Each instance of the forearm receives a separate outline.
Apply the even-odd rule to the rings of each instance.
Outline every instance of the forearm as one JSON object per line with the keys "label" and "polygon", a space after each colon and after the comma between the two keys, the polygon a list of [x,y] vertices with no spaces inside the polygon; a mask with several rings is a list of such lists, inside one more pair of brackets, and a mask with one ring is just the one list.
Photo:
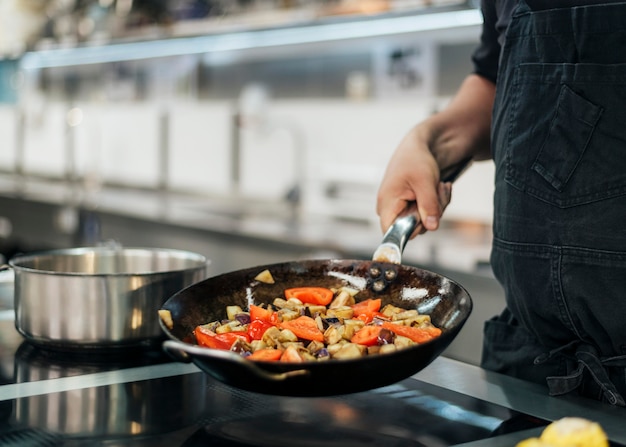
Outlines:
{"label": "forearm", "polygon": [[431,150],[441,170],[445,169],[469,158],[477,160],[491,159],[490,140],[491,117],[495,93],[495,85],[490,81],[477,75],[470,75],[465,79],[454,98],[444,110],[433,115],[415,128],[416,138],[421,138]]}

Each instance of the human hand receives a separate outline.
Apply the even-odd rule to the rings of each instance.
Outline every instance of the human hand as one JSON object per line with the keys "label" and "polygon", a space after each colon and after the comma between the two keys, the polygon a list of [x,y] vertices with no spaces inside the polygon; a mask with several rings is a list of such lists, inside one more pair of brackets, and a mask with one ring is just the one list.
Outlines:
{"label": "human hand", "polygon": [[440,169],[438,164],[428,147],[420,129],[417,127],[412,129],[402,141],[394,153],[388,164],[385,174],[379,188],[377,199],[377,212],[380,218],[381,229],[384,233],[397,217],[412,203],[416,203],[418,224],[411,238],[426,231],[432,231],[438,228],[441,215],[450,202],[452,183],[440,181]]}

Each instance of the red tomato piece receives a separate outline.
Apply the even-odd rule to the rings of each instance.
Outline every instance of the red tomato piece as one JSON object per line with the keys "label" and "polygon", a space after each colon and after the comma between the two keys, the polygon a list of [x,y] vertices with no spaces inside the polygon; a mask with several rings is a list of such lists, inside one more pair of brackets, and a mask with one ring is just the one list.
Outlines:
{"label": "red tomato piece", "polygon": [[259,320],[269,322],[271,322],[272,316],[272,311],[255,305],[250,305],[249,311],[251,320]]}
{"label": "red tomato piece", "polygon": [[233,331],[226,333],[218,334],[215,336],[217,339],[226,343],[229,345],[229,350],[231,346],[232,348],[233,343],[239,339],[241,339],[249,343],[251,340],[250,336],[246,332],[240,331]]}
{"label": "red tomato piece", "polygon": [[279,361],[283,353],[281,350],[272,348],[265,348],[256,351],[246,358],[250,360],[261,361]]}
{"label": "red tomato piece", "polygon": [[414,327],[401,325],[389,322],[383,322],[381,327],[387,328],[398,335],[406,337],[417,343],[424,343],[437,337],[442,334],[442,330],[433,326],[429,327]]}
{"label": "red tomato piece", "polygon": [[302,302],[317,305],[328,305],[332,300],[334,295],[332,290],[322,287],[300,287],[287,289],[284,292],[286,298],[297,298]]}
{"label": "red tomato piece", "polygon": [[258,320],[253,320],[249,323],[247,332],[251,340],[261,340],[265,332],[270,328],[274,326],[272,323],[260,320],[256,319]]}
{"label": "red tomato piece", "polygon": [[355,333],[351,339],[352,343],[360,344],[366,346],[373,346],[378,344],[378,337],[383,326],[364,326]]}
{"label": "red tomato piece", "polygon": [[367,323],[373,321],[374,317],[381,314],[379,313],[381,306],[382,302],[380,298],[378,299],[368,299],[355,304],[352,307],[354,311],[354,316],[353,318],[361,320]]}
{"label": "red tomato piece", "polygon": [[313,340],[323,342],[324,338],[322,331],[318,328],[317,324],[313,318],[306,316],[301,316],[293,320],[283,322],[279,325],[283,329],[289,329],[299,338],[307,340]]}
{"label": "red tomato piece", "polygon": [[207,329],[202,326],[197,326],[194,331],[194,334],[196,338],[198,345],[205,347],[217,349],[229,350],[231,345],[224,341],[217,338],[217,334]]}

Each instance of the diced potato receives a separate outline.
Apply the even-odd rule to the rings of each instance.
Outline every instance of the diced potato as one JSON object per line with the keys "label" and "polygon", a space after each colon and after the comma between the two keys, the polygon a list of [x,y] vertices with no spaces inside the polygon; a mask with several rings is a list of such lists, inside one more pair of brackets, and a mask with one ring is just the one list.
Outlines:
{"label": "diced potato", "polygon": [[394,344],[388,344],[380,346],[379,353],[380,354],[390,353],[393,352],[397,351],[398,347]]}
{"label": "diced potato", "polygon": [[340,340],[338,343],[330,344],[328,344],[327,349],[331,357],[340,350],[343,346],[344,345],[348,343],[344,340]]}
{"label": "diced potato", "polygon": [[353,288],[351,287],[343,286],[339,288],[339,292],[346,292],[352,296],[353,297],[361,290]]}
{"label": "diced potato", "polygon": [[325,314],[326,310],[326,307],[322,305],[317,305],[305,304],[312,316],[314,316],[317,314]]}
{"label": "diced potato", "polygon": [[285,307],[291,309],[298,310],[304,306],[303,302],[296,298],[292,298],[294,297],[288,299],[286,304]]}
{"label": "diced potato", "polygon": [[243,313],[243,309],[239,306],[234,305],[232,306],[228,306],[226,307],[227,317],[229,320],[235,320],[235,316],[238,314]]}
{"label": "diced potato", "polygon": [[381,309],[381,313],[388,317],[392,317],[393,315],[404,311],[404,309],[398,307],[391,304],[388,304]]}
{"label": "diced potato", "polygon": [[431,326],[431,320],[429,315],[420,315],[415,318],[411,319],[404,320],[404,324],[408,326],[416,326],[418,327]]}
{"label": "diced potato", "polygon": [[329,305],[329,309],[334,309],[355,304],[354,297],[344,290],[341,290]]}
{"label": "diced potato", "polygon": [[285,299],[278,297],[273,300],[273,305],[278,308],[284,308],[287,306],[287,302]]}
{"label": "diced potato", "polygon": [[224,324],[215,328],[215,333],[218,334],[227,333],[232,332],[232,328],[230,324]]}
{"label": "diced potato", "polygon": [[366,347],[358,344],[351,343],[347,343],[340,348],[334,355],[333,353],[333,358],[338,359],[344,359],[359,358],[363,356],[365,352]]}
{"label": "diced potato", "polygon": [[174,326],[174,323],[172,318],[171,313],[169,310],[161,309],[159,311],[158,309],[158,314],[161,319],[167,328],[171,330]]}
{"label": "diced potato", "polygon": [[322,319],[319,315],[315,317],[315,321],[317,326],[319,330],[323,332],[324,330],[324,324]]}
{"label": "diced potato", "polygon": [[397,349],[404,348],[417,344],[415,342],[408,338],[403,336],[396,335],[394,342],[395,345]]}
{"label": "diced potato", "polygon": [[297,348],[296,348],[292,346],[288,346],[284,351],[281,357],[281,361],[296,362],[303,362],[304,360],[300,354]]}
{"label": "diced potato", "polygon": [[301,353],[302,351],[306,351],[306,349],[304,346],[303,342],[297,341],[287,341],[282,343],[283,348],[287,348],[291,346],[297,349]]}
{"label": "diced potato", "polygon": [[314,354],[316,353],[325,347],[324,343],[319,341],[312,341],[307,345],[307,349],[310,353]]}
{"label": "diced potato", "polygon": [[262,338],[262,340],[267,346],[268,347],[276,347],[279,342],[278,340],[281,334],[281,330],[276,327],[272,327],[265,331],[265,332]]}
{"label": "diced potato", "polygon": [[324,333],[324,339],[326,343],[330,345],[338,343],[338,342],[343,339],[342,334],[336,326],[330,326]]}
{"label": "diced potato", "polygon": [[285,308],[280,310],[279,309],[278,314],[281,319],[281,321],[288,321],[293,320],[301,316],[300,312],[290,309]]}
{"label": "diced potato", "polygon": [[254,352],[260,349],[264,349],[268,348],[267,344],[261,340],[252,340],[250,344],[252,352]]}
{"label": "diced potato", "polygon": [[276,282],[275,281],[271,273],[268,269],[266,269],[259,273],[255,278],[257,281],[268,284],[273,284]]}
{"label": "diced potato", "polygon": [[349,319],[353,317],[354,315],[354,309],[351,307],[347,306],[344,306],[333,309],[335,316],[342,319]]}
{"label": "diced potato", "polygon": [[418,318],[419,314],[416,310],[412,309],[414,310],[406,310],[401,312],[395,313],[392,316],[392,320],[405,320]]}
{"label": "diced potato", "polygon": [[367,354],[370,355],[374,355],[379,353],[380,351],[381,346],[377,345],[372,345],[374,346],[368,346],[367,349]]}
{"label": "diced potato", "polygon": [[317,359],[315,356],[308,351],[306,350],[300,350],[298,351],[303,360],[308,361],[316,361]]}
{"label": "diced potato", "polygon": [[284,330],[280,330],[280,333],[277,338],[277,341],[281,343],[293,342],[297,342],[298,338],[291,330],[287,329],[282,329]]}
{"label": "diced potato", "polygon": [[339,331],[344,339],[351,340],[355,333],[366,324],[361,320],[345,319],[344,324],[340,326]]}

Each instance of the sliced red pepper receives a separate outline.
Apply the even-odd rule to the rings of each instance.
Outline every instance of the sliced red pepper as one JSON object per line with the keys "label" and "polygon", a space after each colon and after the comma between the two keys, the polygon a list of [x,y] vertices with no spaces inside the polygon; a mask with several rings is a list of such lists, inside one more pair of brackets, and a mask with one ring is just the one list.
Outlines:
{"label": "sliced red pepper", "polygon": [[217,349],[229,350],[235,341],[242,339],[247,342],[250,342],[250,338],[248,334],[244,332],[235,331],[221,334],[217,334],[201,326],[197,326],[194,331],[194,334],[199,345],[210,348]]}
{"label": "sliced red pepper", "polygon": [[241,339],[249,343],[251,340],[250,336],[246,332],[240,331],[234,331],[230,332],[218,334],[216,336],[217,339],[229,344],[229,350],[233,343],[239,339]]}
{"label": "sliced red pepper", "polygon": [[301,316],[293,320],[282,322],[280,325],[281,328],[290,330],[299,338],[312,341],[312,340],[323,342],[324,340],[324,336],[322,332],[318,327],[316,322],[313,318],[306,316]]}
{"label": "sliced red pepper", "polygon": [[281,350],[272,348],[263,348],[265,349],[260,349],[252,353],[247,359],[259,361],[279,361],[283,353]]}
{"label": "sliced red pepper", "polygon": [[360,344],[366,346],[373,346],[378,344],[378,338],[381,330],[383,329],[382,326],[373,326],[365,326],[360,329],[355,333],[351,339],[352,343]]}
{"label": "sliced red pepper", "polygon": [[269,322],[271,322],[272,315],[272,311],[259,306],[254,305],[250,305],[249,308],[250,318],[253,322],[253,320],[259,320]]}
{"label": "sliced red pepper", "polygon": [[379,299],[368,299],[357,303],[352,306],[354,313],[353,318],[361,320],[367,323],[372,322],[375,316],[380,315],[379,311],[381,307],[382,301],[379,297]]}
{"label": "sliced red pepper", "polygon": [[201,346],[210,348],[219,349],[229,350],[231,345],[224,341],[217,338],[217,334],[207,329],[202,326],[197,326],[194,331],[197,343]]}
{"label": "sliced red pepper", "polygon": [[270,328],[275,325],[272,323],[260,320],[256,319],[258,320],[253,320],[249,323],[247,332],[251,340],[261,340],[265,332]]}
{"label": "sliced red pepper", "polygon": [[382,327],[386,328],[398,335],[406,337],[417,343],[423,343],[438,337],[442,334],[442,330],[433,326],[425,327],[418,327],[406,326],[389,322],[383,322]]}
{"label": "sliced red pepper", "polygon": [[322,287],[300,287],[287,289],[284,292],[286,298],[296,298],[302,302],[317,305],[327,305],[332,301],[334,294],[332,290]]}

